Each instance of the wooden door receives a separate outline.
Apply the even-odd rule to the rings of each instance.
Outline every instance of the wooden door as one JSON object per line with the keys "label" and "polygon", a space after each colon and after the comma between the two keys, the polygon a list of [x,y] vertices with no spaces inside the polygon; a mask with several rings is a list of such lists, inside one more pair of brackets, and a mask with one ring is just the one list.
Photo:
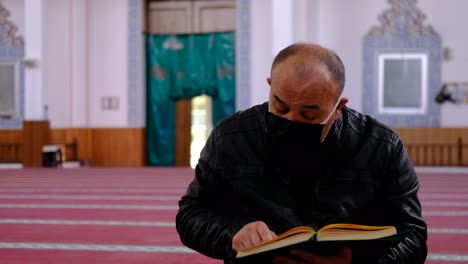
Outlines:
{"label": "wooden door", "polygon": [[192,104],[191,100],[182,99],[176,101],[176,113],[175,144],[175,160],[176,166],[181,166],[185,167],[190,166],[190,162],[191,136],[191,126],[192,122],[191,118]]}

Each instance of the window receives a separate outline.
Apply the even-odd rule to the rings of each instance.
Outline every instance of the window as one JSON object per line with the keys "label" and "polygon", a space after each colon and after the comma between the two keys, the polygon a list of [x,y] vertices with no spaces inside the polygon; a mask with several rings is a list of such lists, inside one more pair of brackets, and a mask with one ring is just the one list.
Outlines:
{"label": "window", "polygon": [[18,104],[19,97],[18,93],[19,89],[18,68],[18,64],[14,61],[10,61],[0,60],[0,116],[10,118],[14,117],[18,112],[19,102]]}
{"label": "window", "polygon": [[417,114],[422,115],[426,113],[427,91],[427,54],[423,53],[387,53],[379,55],[378,60],[379,77],[378,78],[378,111],[382,114]]}

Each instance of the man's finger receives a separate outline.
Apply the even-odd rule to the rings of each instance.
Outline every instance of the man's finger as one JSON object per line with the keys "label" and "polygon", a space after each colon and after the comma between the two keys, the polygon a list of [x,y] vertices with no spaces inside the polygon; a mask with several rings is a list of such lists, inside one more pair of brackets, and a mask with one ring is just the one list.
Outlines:
{"label": "man's finger", "polygon": [[245,225],[234,235],[232,243],[232,248],[237,251],[250,247],[258,245],[262,243],[270,240],[276,236],[268,227],[265,223],[261,221],[256,221],[258,222],[253,222]]}
{"label": "man's finger", "polygon": [[257,233],[261,243],[263,243],[271,240],[276,236],[268,227],[265,223],[262,222],[261,221],[257,227]]}

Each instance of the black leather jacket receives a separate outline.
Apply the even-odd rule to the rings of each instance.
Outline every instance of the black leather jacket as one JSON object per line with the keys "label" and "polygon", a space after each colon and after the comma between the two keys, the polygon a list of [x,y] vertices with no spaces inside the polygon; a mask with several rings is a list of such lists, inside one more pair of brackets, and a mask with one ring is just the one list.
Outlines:
{"label": "black leather jacket", "polygon": [[307,153],[290,153],[294,158],[295,164],[284,164],[281,159],[275,159],[276,153],[270,148],[269,135],[265,118],[268,107],[266,102],[238,113],[221,121],[212,132],[203,150],[195,172],[195,178],[179,202],[180,207],[176,219],[176,226],[182,242],[187,246],[210,257],[222,259],[229,264],[234,254],[231,245],[234,234],[245,224],[258,220],[263,221],[277,234],[299,225],[307,225],[318,228],[331,223],[347,222],[371,225],[395,225],[399,231],[415,230],[400,242],[376,256],[365,253],[353,252],[353,263],[424,263],[427,253],[427,227],[421,215],[421,206],[417,196],[419,185],[415,172],[399,136],[390,129],[371,118],[345,107],[340,117],[334,124],[321,148],[318,160],[312,161],[307,159]]}

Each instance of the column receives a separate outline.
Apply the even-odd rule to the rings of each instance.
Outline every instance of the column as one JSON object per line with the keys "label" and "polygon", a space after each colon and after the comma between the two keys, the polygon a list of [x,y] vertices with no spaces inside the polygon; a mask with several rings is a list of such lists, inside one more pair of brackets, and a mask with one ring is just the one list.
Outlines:
{"label": "column", "polygon": [[250,67],[251,71],[250,76],[250,90],[251,96],[250,105],[262,103],[268,100],[269,91],[269,87],[265,79],[270,76],[270,67],[274,56],[273,47],[273,39],[272,10],[272,0],[256,0],[254,1],[250,1],[251,22],[250,29],[250,45]]}
{"label": "column", "polygon": [[71,127],[84,127],[88,126],[88,111],[87,98],[88,94],[87,57],[87,18],[87,1],[81,0],[71,0],[71,42],[70,40],[71,59]]}
{"label": "column", "polygon": [[294,0],[293,13],[293,18],[294,42],[318,42],[318,28],[319,24],[318,15],[318,0]]}
{"label": "column", "polygon": [[272,0],[272,17],[273,33],[272,31],[273,39],[273,53],[274,57],[280,50],[293,43],[293,0]]}
{"label": "column", "polygon": [[45,37],[44,16],[44,2],[47,0],[24,0],[25,8],[25,77],[25,120],[41,120],[49,118],[46,108],[44,83],[45,83],[45,68],[44,43]]}

